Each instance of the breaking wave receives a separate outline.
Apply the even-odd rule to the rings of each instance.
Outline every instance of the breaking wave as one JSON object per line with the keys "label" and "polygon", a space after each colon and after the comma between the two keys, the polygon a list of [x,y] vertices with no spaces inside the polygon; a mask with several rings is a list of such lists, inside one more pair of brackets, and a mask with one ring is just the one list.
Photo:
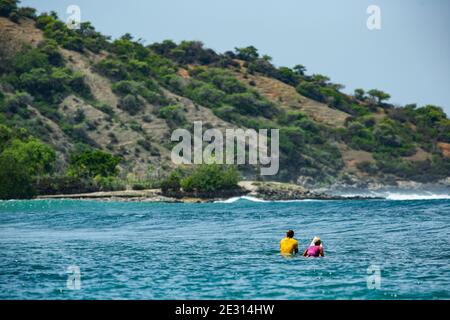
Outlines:
{"label": "breaking wave", "polygon": [[270,202],[268,201],[254,197],[248,196],[242,196],[240,197],[233,197],[226,200],[219,201],[215,201],[215,203],[232,203],[236,202],[240,200],[245,200],[255,202]]}

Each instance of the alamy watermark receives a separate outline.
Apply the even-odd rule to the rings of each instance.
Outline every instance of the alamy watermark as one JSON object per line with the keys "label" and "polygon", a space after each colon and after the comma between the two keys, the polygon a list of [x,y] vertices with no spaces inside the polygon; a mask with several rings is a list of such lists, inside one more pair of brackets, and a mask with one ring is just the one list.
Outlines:
{"label": "alamy watermark", "polygon": [[[258,132],[253,129],[225,129],[225,140],[223,133],[218,129],[209,129],[203,132],[203,125],[201,121],[196,121],[194,124],[194,136],[186,129],[177,129],[172,133],[171,142],[179,142],[172,150],[171,156],[172,162],[178,165],[183,164],[210,164],[214,163],[219,164],[241,164],[260,165],[260,175],[277,175],[279,168],[279,129],[270,129],[270,156],[268,146],[269,134],[269,129],[260,129]],[[203,142],[210,143],[203,149]],[[248,158],[247,156],[246,147],[248,145]]]}
{"label": "alamy watermark", "polygon": [[79,6],[77,5],[69,5],[66,10],[66,12],[69,16],[67,17],[66,24],[69,29],[74,30],[80,29],[81,25],[81,10]]}
{"label": "alamy watermark", "polygon": [[68,275],[66,285],[67,289],[72,290],[80,290],[81,288],[81,274],[80,267],[75,265],[74,265],[68,267],[66,272]]}
{"label": "alamy watermark", "polygon": [[381,270],[380,266],[376,265],[370,265],[367,269],[367,275],[368,273],[367,280],[367,288],[372,290],[377,289],[377,290],[381,288]]}
{"label": "alamy watermark", "polygon": [[369,16],[366,22],[366,25],[369,30],[381,30],[381,9],[379,6],[375,5],[371,5],[367,8],[366,12]]}

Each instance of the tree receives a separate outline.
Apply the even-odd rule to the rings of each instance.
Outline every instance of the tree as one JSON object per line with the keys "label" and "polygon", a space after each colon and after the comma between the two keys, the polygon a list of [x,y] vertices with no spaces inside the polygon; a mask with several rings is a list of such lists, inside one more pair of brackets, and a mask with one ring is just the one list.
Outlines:
{"label": "tree", "polygon": [[51,39],[50,39],[42,41],[38,45],[38,49],[39,49],[41,53],[46,54],[48,63],[52,65],[52,66],[61,67],[64,65],[64,59],[62,55],[59,50],[58,45],[56,41]]}
{"label": "tree", "polygon": [[186,124],[186,118],[182,109],[179,105],[169,105],[171,106],[166,106],[160,109],[159,113],[160,117],[166,120],[169,125],[169,127],[173,128],[177,126],[181,126],[185,124]]}
{"label": "tree", "polygon": [[4,125],[0,124],[0,152],[4,151],[3,150],[9,142],[13,137],[13,133],[11,129]]}
{"label": "tree", "polygon": [[312,77],[312,81],[316,83],[321,86],[326,86],[330,80],[330,78],[324,75],[318,74],[314,74]]}
{"label": "tree", "polygon": [[307,69],[306,68],[306,67],[300,64],[299,64],[295,66],[294,66],[293,70],[299,75],[304,76]]}
{"label": "tree", "polygon": [[19,199],[30,198],[34,195],[34,191],[32,187],[31,178],[26,169],[27,169],[22,163],[16,162],[13,156],[8,154],[0,154],[0,199]]}
{"label": "tree", "polygon": [[261,59],[267,62],[271,62],[273,59],[272,57],[266,54],[264,55],[263,55]]}
{"label": "tree", "polygon": [[19,78],[21,88],[22,88],[35,96],[40,97],[46,100],[51,100],[55,95],[65,93],[70,88],[80,93],[89,93],[90,91],[84,81],[84,77],[80,72],[73,73],[70,69],[66,68],[53,67],[48,69],[40,67],[31,69],[30,71],[22,74]]}
{"label": "tree", "polygon": [[280,67],[278,70],[277,78],[281,81],[288,84],[293,86],[297,86],[299,82],[299,79],[298,74],[289,68],[287,67]]}
{"label": "tree", "polygon": [[22,7],[17,10],[19,16],[31,19],[35,19],[36,17],[36,9],[29,7]]}
{"label": "tree", "polygon": [[253,46],[247,46],[249,47],[241,48],[235,48],[237,54],[237,58],[245,61],[249,61],[249,62],[257,60],[259,58],[259,54],[257,49]]}
{"label": "tree", "polygon": [[5,139],[5,143],[0,146],[3,150],[0,155],[0,199],[19,199],[32,197],[34,194],[33,184],[45,174],[51,173],[54,169],[55,153],[53,149],[38,140],[32,138],[22,141],[14,137],[15,133],[2,125],[0,128],[0,135],[2,140]]}
{"label": "tree", "polygon": [[222,91],[216,88],[211,84],[207,83],[200,86],[192,90],[190,93],[191,98],[197,102],[202,104],[208,107],[214,108],[220,106],[224,97],[225,97],[225,93]]}
{"label": "tree", "polygon": [[359,100],[365,100],[365,90],[364,90],[360,88],[356,89],[355,88],[354,94],[355,98]]}
{"label": "tree", "polygon": [[174,191],[176,192],[180,191],[181,185],[181,174],[178,169],[171,172],[171,173],[166,179],[162,181],[161,186],[161,188],[162,192],[166,193],[170,191]]}
{"label": "tree", "polygon": [[388,94],[380,90],[376,89],[372,89],[367,92],[371,99],[376,100],[378,104],[384,103],[383,102],[383,101],[388,100],[392,97]]}
{"label": "tree", "polygon": [[19,74],[26,72],[28,72],[32,69],[37,68],[41,68],[46,69],[49,67],[48,56],[43,52],[37,48],[25,48],[15,56],[12,62],[12,65],[15,71]]}
{"label": "tree", "polygon": [[149,49],[153,50],[156,53],[163,56],[169,56],[170,52],[177,47],[177,44],[171,40],[165,40],[161,43],[155,43],[149,46]]}
{"label": "tree", "polygon": [[18,139],[13,139],[10,144],[2,153],[2,155],[13,160],[22,166],[30,178],[33,179],[42,175],[51,173],[53,171],[56,158],[54,150],[47,145],[36,139],[32,138],[27,141],[22,141]]}
{"label": "tree", "polygon": [[7,99],[5,105],[5,111],[11,114],[15,114],[20,112],[27,108],[27,106],[32,104],[34,98],[27,93],[25,92],[17,92],[12,96]]}
{"label": "tree", "polygon": [[0,16],[2,16],[9,17],[12,12],[16,11],[20,2],[21,1],[15,0],[0,0]]}
{"label": "tree", "polygon": [[114,156],[108,153],[104,152],[100,150],[87,150],[82,152],[72,155],[70,159],[69,172],[69,176],[83,177],[92,178],[97,176],[104,177],[113,176],[117,175],[118,171],[117,166],[120,162],[120,158]]}

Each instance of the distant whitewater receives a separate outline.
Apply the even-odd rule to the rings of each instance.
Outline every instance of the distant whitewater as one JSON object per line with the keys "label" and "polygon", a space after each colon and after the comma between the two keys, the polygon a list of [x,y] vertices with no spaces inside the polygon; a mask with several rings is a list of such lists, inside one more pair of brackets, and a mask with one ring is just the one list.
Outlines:
{"label": "distant whitewater", "polygon": [[423,192],[418,193],[396,192],[391,192],[388,191],[384,192],[377,192],[361,193],[339,194],[344,197],[366,196],[371,197],[381,197],[387,200],[394,200],[398,201],[405,200],[435,200],[450,199],[450,194],[441,193]]}
{"label": "distant whitewater", "polygon": [[406,194],[392,193],[387,196],[386,199],[391,200],[433,200],[446,199],[450,199],[450,195],[442,194]]}
{"label": "distant whitewater", "polygon": [[[409,193],[387,192],[372,192],[368,193],[362,193],[340,194],[338,195],[347,198],[351,198],[361,196],[365,197],[384,198],[387,200],[401,201],[410,200],[439,200],[450,199],[450,194],[438,194],[429,192],[419,193]],[[265,203],[274,202],[294,202],[317,201],[327,201],[325,200],[312,199],[290,200],[265,200],[250,196],[242,196],[238,197],[234,197],[224,200],[216,201],[213,203],[234,203],[240,201],[245,201]]]}

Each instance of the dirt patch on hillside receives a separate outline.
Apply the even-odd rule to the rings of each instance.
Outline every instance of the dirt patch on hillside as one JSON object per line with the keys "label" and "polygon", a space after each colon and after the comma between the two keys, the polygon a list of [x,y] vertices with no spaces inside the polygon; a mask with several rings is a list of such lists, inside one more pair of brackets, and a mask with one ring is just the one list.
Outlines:
{"label": "dirt patch on hillside", "polygon": [[185,79],[189,79],[190,77],[189,73],[186,69],[180,68],[178,71],[178,75]]}
{"label": "dirt patch on hillside", "polygon": [[409,161],[416,162],[420,162],[425,161],[429,159],[431,155],[427,152],[421,148],[417,148],[416,151],[417,152],[413,155],[408,157],[404,157],[404,159]]}
{"label": "dirt patch on hillside", "polygon": [[439,142],[438,144],[437,144],[439,148],[440,148],[442,152],[445,157],[450,158],[450,143]]}
{"label": "dirt patch on hillside", "polygon": [[36,47],[44,38],[43,34],[41,30],[35,27],[33,20],[27,19],[21,19],[19,24],[17,24],[4,17],[0,17],[0,32],[5,35],[11,36],[13,40],[12,42],[8,44],[10,46],[16,44],[22,45],[24,43]]}
{"label": "dirt patch on hillside", "polygon": [[235,72],[235,74],[238,79],[243,82],[253,86],[257,91],[273,102],[289,110],[302,111],[313,119],[324,124],[335,127],[344,127],[345,121],[350,115],[344,112],[331,108],[326,105],[307,98],[299,94],[294,87],[288,85],[278,80],[258,75],[252,75],[248,74],[244,76],[242,73]]}
{"label": "dirt patch on hillside", "polygon": [[344,144],[337,144],[338,148],[341,153],[345,166],[345,170],[348,172],[354,173],[360,176],[365,174],[358,169],[357,165],[361,163],[368,162],[372,163],[375,162],[372,154],[368,152],[361,150],[355,150],[351,148]]}

